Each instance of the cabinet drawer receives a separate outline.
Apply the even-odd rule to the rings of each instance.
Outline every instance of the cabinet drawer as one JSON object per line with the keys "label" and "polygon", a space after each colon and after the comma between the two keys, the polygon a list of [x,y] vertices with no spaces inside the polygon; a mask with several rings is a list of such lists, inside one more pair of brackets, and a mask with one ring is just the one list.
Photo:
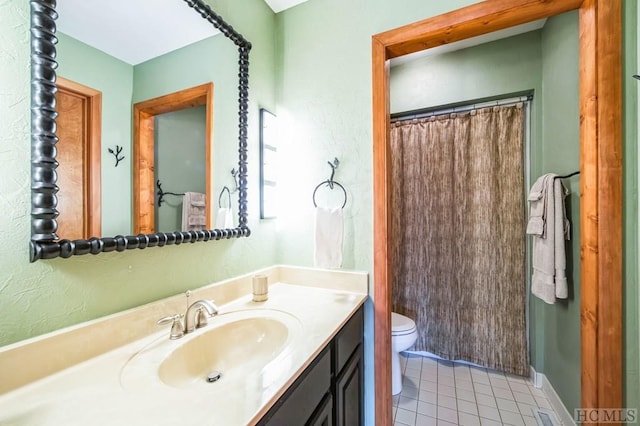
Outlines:
{"label": "cabinet drawer", "polygon": [[363,308],[361,307],[352,317],[337,335],[335,341],[336,373],[339,373],[347,362],[355,350],[362,341],[363,337]]}

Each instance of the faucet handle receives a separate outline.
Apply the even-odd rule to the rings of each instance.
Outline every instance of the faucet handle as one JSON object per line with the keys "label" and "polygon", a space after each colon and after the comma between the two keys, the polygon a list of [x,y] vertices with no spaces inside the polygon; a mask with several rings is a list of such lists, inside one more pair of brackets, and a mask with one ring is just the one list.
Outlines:
{"label": "faucet handle", "polygon": [[163,325],[171,323],[172,324],[170,334],[170,339],[173,340],[181,338],[184,334],[184,327],[182,321],[183,314],[176,314],[176,315],[164,317],[158,320],[157,323],[159,325]]}

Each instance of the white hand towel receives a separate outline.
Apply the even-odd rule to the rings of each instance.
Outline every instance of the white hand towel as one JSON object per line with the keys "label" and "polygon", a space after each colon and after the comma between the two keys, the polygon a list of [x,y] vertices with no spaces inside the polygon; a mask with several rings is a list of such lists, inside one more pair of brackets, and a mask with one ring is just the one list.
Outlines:
{"label": "white hand towel", "polygon": [[229,208],[219,208],[216,218],[215,225],[215,229],[222,229],[233,228],[233,215],[232,210],[229,206]]}
{"label": "white hand towel", "polygon": [[343,208],[336,208],[330,209],[321,207],[317,207],[315,217],[315,234],[314,263],[316,267],[325,268],[340,268],[342,264],[342,252],[344,225]]}

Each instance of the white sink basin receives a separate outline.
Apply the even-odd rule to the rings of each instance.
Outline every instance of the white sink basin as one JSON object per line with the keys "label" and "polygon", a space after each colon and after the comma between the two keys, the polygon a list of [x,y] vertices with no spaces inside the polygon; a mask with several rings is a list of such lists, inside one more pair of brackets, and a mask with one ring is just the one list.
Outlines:
{"label": "white sink basin", "polygon": [[[265,387],[270,376],[277,377],[276,373],[288,359],[287,355],[294,339],[299,334],[300,323],[296,317],[282,311],[265,309],[236,311],[222,314],[210,319],[208,327],[198,329],[178,340],[169,340],[169,333],[154,341],[131,358],[122,369],[120,378],[123,386],[135,388],[158,384],[181,388],[223,387],[228,381],[250,376],[259,377]],[[208,380],[208,375],[220,372],[220,378],[212,382]]]}

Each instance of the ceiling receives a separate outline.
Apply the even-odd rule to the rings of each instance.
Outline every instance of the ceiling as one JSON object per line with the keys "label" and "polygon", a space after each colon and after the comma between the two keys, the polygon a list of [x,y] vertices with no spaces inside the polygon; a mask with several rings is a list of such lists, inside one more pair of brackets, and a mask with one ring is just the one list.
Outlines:
{"label": "ceiling", "polygon": [[[218,33],[209,22],[203,19],[183,1],[174,0],[59,0],[56,7],[59,14],[57,25],[59,31],[96,48],[129,64],[135,65],[214,35]],[[308,0],[265,0],[271,9],[277,13]]]}

